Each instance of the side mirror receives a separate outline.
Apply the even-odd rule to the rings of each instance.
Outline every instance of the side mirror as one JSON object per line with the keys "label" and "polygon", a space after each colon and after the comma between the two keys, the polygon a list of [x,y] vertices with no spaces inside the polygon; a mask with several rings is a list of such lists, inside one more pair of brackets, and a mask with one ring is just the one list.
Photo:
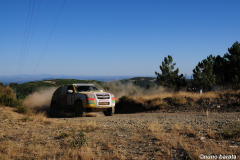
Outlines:
{"label": "side mirror", "polygon": [[73,90],[68,90],[67,93],[72,94],[73,92]]}

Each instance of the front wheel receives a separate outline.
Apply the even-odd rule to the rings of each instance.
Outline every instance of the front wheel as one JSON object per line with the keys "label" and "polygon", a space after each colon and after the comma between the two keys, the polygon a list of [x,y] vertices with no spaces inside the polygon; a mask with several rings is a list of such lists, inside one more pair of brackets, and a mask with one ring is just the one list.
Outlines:
{"label": "front wheel", "polygon": [[103,112],[105,116],[112,116],[113,115],[115,111],[115,107],[111,107],[113,108],[110,108]]}
{"label": "front wheel", "polygon": [[76,102],[74,106],[75,112],[75,116],[77,117],[81,117],[85,116],[85,110],[83,106],[82,102],[78,101],[79,102]]}

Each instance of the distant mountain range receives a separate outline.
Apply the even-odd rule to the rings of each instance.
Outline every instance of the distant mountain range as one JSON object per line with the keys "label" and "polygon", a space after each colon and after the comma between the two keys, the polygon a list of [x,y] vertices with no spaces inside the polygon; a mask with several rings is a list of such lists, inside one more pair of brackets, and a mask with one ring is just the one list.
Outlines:
{"label": "distant mountain range", "polygon": [[29,75],[20,75],[18,79],[17,80],[16,75],[2,76],[0,76],[0,82],[1,82],[5,85],[11,83],[16,83],[20,84],[29,82],[30,81],[39,81],[53,79],[70,79],[87,80],[96,80],[105,82],[112,81],[127,79],[135,77],[155,77],[157,76],[152,76],[146,75],[148,76],[143,75],[139,76],[93,76],[75,75],[56,75],[44,74],[41,74],[37,75],[33,75],[35,76]]}

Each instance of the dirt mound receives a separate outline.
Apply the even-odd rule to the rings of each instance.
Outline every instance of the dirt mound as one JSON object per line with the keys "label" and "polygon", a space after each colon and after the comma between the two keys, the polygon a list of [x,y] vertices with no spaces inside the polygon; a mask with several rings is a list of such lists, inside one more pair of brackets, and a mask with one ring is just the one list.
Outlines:
{"label": "dirt mound", "polygon": [[179,112],[199,112],[203,111],[220,112],[240,112],[240,98],[222,99],[224,98],[201,98],[197,100],[196,101],[189,97],[185,97],[179,98],[168,97],[163,99],[159,98],[156,98],[148,100],[133,98],[125,96],[122,97],[118,99],[120,100],[116,103],[116,107],[115,112],[117,114],[131,113],[146,112],[166,112],[170,113]]}

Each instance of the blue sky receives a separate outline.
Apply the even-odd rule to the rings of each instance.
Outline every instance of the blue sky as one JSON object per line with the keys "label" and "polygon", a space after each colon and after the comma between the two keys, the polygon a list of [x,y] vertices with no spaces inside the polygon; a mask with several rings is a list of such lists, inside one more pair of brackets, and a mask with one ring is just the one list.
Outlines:
{"label": "blue sky", "polygon": [[[58,16],[64,0],[34,0],[21,0],[0,0],[0,75],[35,74],[52,74],[56,75],[60,74],[71,75],[95,75],[109,76],[128,75],[137,76],[154,75],[155,71],[160,72],[159,66],[163,60],[168,55],[172,55],[174,61],[182,74],[191,75],[194,67],[202,60],[211,54],[223,56],[235,41],[239,41],[240,33],[240,12],[239,8],[240,4],[240,0],[198,0],[163,0],[83,0],[66,0],[61,13],[53,31],[53,28]],[[38,66],[37,65],[42,54],[42,57]]]}

